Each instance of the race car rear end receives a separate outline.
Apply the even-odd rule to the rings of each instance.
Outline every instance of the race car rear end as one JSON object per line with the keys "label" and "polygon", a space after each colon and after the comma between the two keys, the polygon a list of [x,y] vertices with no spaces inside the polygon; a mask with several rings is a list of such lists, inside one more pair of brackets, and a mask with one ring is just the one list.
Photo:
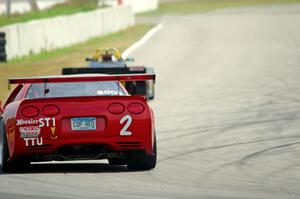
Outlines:
{"label": "race car rear end", "polygon": [[[70,160],[108,159],[111,164],[126,164],[130,170],[141,170],[154,168],[156,163],[156,145],[153,114],[144,97],[115,94],[110,93],[104,94],[106,90],[101,90],[100,95],[98,87],[95,95],[87,96],[83,95],[84,91],[81,90],[82,95],[78,96],[68,96],[67,93],[74,93],[68,91],[56,93],[58,86],[66,86],[70,88],[71,84],[80,84],[81,89],[92,83],[80,81],[109,81],[114,80],[131,81],[133,76],[100,76],[75,76],[77,77],[66,78],[62,77],[33,79],[17,79],[11,80],[11,83],[24,84],[17,95],[25,95],[20,100],[7,104],[4,109],[1,132],[4,144],[7,148],[8,155],[2,151],[4,157],[9,157],[2,161],[2,168],[8,168],[13,165],[22,165],[18,160],[30,162],[33,161],[48,161],[55,160],[59,161]],[[88,91],[94,91],[89,88]],[[134,77],[142,77],[137,75]],[[39,90],[40,87],[44,88]]]}

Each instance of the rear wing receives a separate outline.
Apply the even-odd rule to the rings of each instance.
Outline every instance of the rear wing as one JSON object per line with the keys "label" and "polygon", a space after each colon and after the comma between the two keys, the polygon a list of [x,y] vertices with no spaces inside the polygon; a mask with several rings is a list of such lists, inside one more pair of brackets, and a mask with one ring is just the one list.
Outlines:
{"label": "rear wing", "polygon": [[114,67],[108,68],[110,67],[100,68],[64,68],[62,69],[62,73],[63,75],[82,74],[122,74],[137,74],[146,73],[146,67],[142,67],[136,66],[138,67]]}
{"label": "rear wing", "polygon": [[59,76],[50,76],[42,77],[22,78],[13,78],[9,79],[9,88],[11,84],[19,84],[40,83],[57,83],[76,82],[91,82],[112,81],[123,81],[127,82],[134,81],[142,81],[151,80],[155,81],[157,75],[153,74],[144,74],[124,75],[104,75],[90,74],[88,75],[71,75],[63,76],[65,75]]}

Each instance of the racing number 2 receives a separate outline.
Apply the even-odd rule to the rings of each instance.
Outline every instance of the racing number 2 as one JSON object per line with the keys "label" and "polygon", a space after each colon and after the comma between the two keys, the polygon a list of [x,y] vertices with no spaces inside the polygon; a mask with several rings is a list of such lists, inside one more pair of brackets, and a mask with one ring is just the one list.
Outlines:
{"label": "racing number 2", "polygon": [[130,115],[126,115],[120,120],[120,124],[124,125],[122,124],[126,123],[125,124],[121,130],[120,133],[121,136],[131,136],[132,134],[132,132],[128,131],[128,129],[131,124],[133,120],[131,116]]}

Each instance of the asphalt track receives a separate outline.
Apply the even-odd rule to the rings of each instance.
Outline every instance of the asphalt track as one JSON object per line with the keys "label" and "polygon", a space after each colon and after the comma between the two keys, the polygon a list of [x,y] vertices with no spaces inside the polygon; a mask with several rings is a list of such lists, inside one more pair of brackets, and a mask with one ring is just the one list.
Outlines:
{"label": "asphalt track", "polygon": [[255,199],[285,199],[300,198],[300,50],[300,11],[281,10],[276,12],[251,10],[237,12],[227,11],[185,16],[164,16],[161,22],[164,28],[153,37],[150,41],[133,53],[139,63],[145,63],[155,67],[158,76],[157,85],[157,99],[150,104],[155,109],[159,157],[157,169],[145,172],[128,172],[125,167],[110,167],[103,163],[90,163],[33,165],[28,173],[0,174],[0,199],[21,199],[88,198],[137,198],[141,199],[156,198]]}

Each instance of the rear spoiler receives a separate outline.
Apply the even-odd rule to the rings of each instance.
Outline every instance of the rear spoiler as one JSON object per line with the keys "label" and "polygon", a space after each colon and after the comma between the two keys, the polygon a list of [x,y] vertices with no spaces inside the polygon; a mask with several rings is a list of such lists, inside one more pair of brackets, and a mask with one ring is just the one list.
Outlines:
{"label": "rear spoiler", "polygon": [[140,81],[151,80],[155,81],[156,75],[154,74],[148,74],[118,75],[102,75],[93,74],[89,75],[76,75],[56,76],[37,77],[27,78],[15,78],[9,79],[9,86],[10,88],[10,84],[19,84],[38,83],[56,83],[77,82],[91,82],[112,81]]}

